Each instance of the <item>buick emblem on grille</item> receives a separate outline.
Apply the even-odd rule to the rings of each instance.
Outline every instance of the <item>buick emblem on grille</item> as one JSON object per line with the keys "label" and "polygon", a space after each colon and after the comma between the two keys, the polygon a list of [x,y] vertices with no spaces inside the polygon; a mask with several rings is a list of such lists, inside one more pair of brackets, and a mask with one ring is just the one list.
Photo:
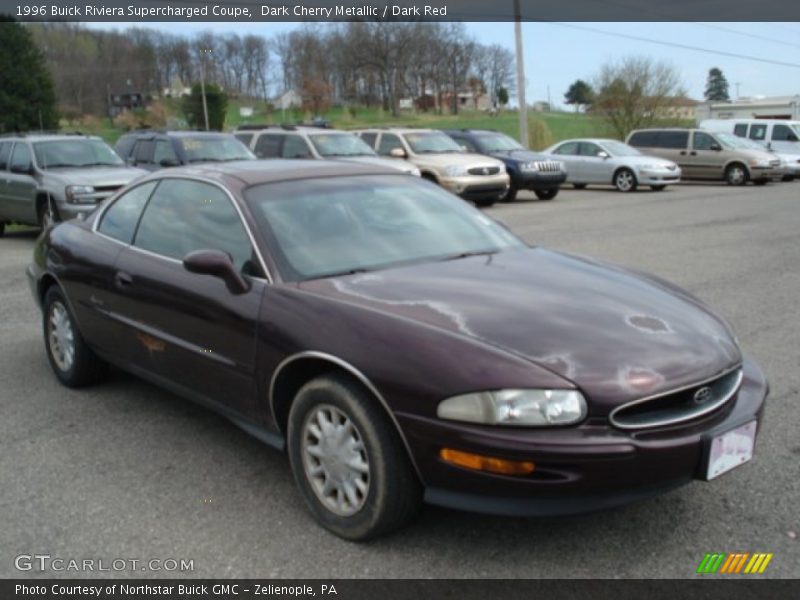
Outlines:
{"label": "buick emblem on grille", "polygon": [[484,175],[488,175],[490,171],[491,170],[487,167],[484,167],[483,169],[483,173]]}
{"label": "buick emblem on grille", "polygon": [[713,396],[712,391],[710,387],[706,386],[699,389],[694,393],[693,399],[696,404],[703,404],[711,400]]}

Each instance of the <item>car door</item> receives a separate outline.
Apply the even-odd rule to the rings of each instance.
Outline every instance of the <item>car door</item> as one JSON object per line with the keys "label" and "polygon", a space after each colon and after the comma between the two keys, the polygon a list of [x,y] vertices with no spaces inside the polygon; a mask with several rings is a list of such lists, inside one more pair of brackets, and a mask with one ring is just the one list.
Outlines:
{"label": "car door", "polygon": [[[181,178],[164,178],[152,195],[140,220],[132,245],[121,253],[115,267],[116,306],[127,325],[119,343],[130,347],[130,362],[165,383],[170,383],[200,399],[216,401],[244,414],[253,414],[256,394],[255,362],[257,317],[266,283],[265,275],[240,214],[225,191],[213,183]],[[183,268],[182,259],[189,252],[203,249],[221,250],[228,253],[250,287],[243,293],[233,294],[221,278],[192,273]]]}
{"label": "car door", "polygon": [[656,133],[655,146],[652,148],[639,148],[642,153],[655,156],[672,161],[679,165],[683,172],[684,176],[691,177],[690,173],[692,169],[689,159],[690,134],[689,130],[671,130],[658,130]]}
{"label": "car door", "polygon": [[724,174],[724,168],[726,160],[726,153],[722,150],[722,146],[712,134],[701,131],[694,131],[692,138],[692,146],[688,160],[692,167],[692,172],[694,177],[705,179],[721,179]]}
{"label": "car door", "polygon": [[17,141],[11,151],[8,168],[5,177],[7,181],[5,194],[7,210],[10,220],[16,220],[24,223],[33,224],[37,223],[36,205],[37,183],[33,175],[34,171],[33,155],[28,143]]}
{"label": "car door", "polygon": [[581,181],[585,183],[611,183],[613,174],[613,166],[610,160],[610,155],[598,144],[591,142],[582,142],[580,145],[580,165],[579,169]]}
{"label": "car door", "polygon": [[561,161],[565,163],[568,176],[567,180],[571,183],[582,183],[585,181],[581,177],[581,169],[580,142],[574,141],[569,141],[557,146],[552,153],[558,156]]}

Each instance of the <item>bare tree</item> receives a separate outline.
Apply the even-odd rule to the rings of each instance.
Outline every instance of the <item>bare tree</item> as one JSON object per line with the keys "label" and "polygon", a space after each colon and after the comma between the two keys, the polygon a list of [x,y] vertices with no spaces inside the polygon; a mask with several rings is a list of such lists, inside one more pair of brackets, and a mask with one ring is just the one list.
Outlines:
{"label": "bare tree", "polygon": [[667,116],[675,98],[686,94],[681,82],[680,75],[673,66],[644,57],[629,57],[618,62],[604,65],[596,79],[595,87],[597,93],[592,110],[601,115],[607,120],[619,138],[623,139],[631,130],[652,125],[656,121]]}

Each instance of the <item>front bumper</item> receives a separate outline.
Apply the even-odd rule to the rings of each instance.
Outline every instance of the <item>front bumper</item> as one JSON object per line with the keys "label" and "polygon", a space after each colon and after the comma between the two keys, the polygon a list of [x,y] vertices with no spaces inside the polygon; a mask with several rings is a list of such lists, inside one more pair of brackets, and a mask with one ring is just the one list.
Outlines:
{"label": "front bumper", "polygon": [[77,217],[82,214],[87,215],[97,208],[97,204],[76,204],[63,202],[65,203],[58,203],[57,208],[60,220],[65,221]]}
{"label": "front bumper", "polygon": [[533,190],[542,189],[550,189],[558,186],[567,180],[567,171],[548,172],[528,171],[521,171],[512,178],[514,186],[519,189]]}
{"label": "front bumper", "polygon": [[476,200],[492,198],[498,198],[506,192],[509,186],[509,175],[504,171],[495,175],[487,176],[476,176],[470,175],[458,177],[446,178],[442,178],[439,182],[441,186],[465,199],[472,200]]}
{"label": "front bumper", "polygon": [[682,174],[680,169],[673,170],[663,169],[639,169],[637,172],[637,180],[640,185],[665,185],[679,183]]}
{"label": "front bumper", "polygon": [[769,181],[776,181],[782,179],[786,172],[780,167],[750,167],[750,177],[752,180]]}
{"label": "front bumper", "polygon": [[[757,418],[759,423],[768,391],[766,379],[756,364],[748,360],[744,364],[744,377],[740,390],[734,398],[717,411],[692,422],[663,428],[624,432],[609,425],[606,419],[592,419],[577,427],[532,430],[474,426],[398,413],[397,417],[406,436],[426,488],[426,500],[434,504],[481,513],[523,516],[538,516],[581,513],[620,505],[662,493],[696,479],[703,479],[706,448],[710,438]],[[466,469],[447,464],[438,457],[442,447],[510,460],[533,461],[537,467],[531,475],[509,476]]]}

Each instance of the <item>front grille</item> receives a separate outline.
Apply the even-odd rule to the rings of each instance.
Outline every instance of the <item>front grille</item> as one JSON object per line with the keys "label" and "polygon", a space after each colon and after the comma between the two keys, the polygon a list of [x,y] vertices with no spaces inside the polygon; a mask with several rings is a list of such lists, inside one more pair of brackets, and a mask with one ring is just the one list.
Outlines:
{"label": "front grille", "polygon": [[738,367],[712,379],[673,391],[633,401],[612,411],[609,418],[613,426],[623,429],[643,429],[677,424],[704,416],[720,408],[730,400],[738,390],[742,380],[742,368]]}
{"label": "front grille", "polygon": [[770,162],[770,165],[773,167],[779,167],[781,166],[781,162],[778,160],[774,160]]}
{"label": "front grille", "polygon": [[560,162],[550,161],[536,161],[534,164],[537,171],[542,172],[560,172],[562,171]]}
{"label": "front grille", "polygon": [[467,172],[471,175],[476,175],[480,176],[485,175],[494,175],[500,173],[500,168],[497,166],[489,166],[485,167],[478,167],[470,168]]}

